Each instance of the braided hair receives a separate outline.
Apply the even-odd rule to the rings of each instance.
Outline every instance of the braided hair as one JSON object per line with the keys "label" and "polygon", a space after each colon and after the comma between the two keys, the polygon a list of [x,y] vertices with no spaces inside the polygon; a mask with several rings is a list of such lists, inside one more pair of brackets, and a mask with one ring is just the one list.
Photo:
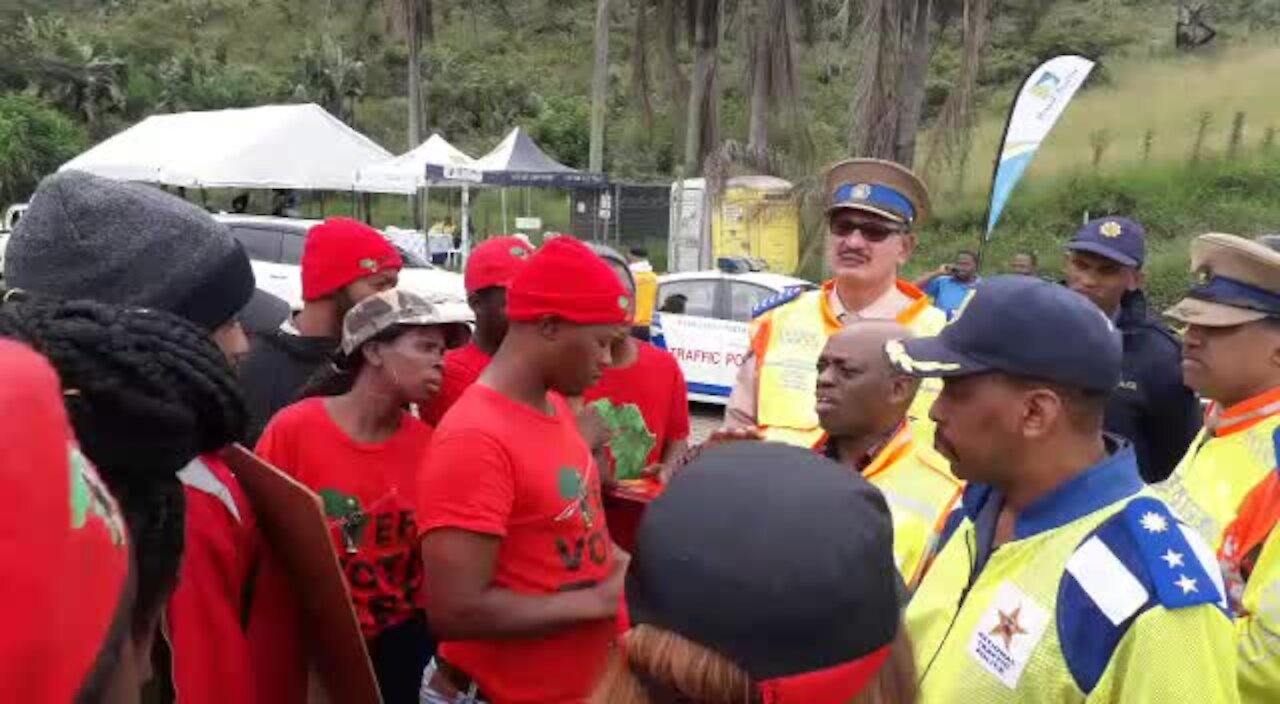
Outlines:
{"label": "braided hair", "polygon": [[34,298],[11,290],[0,307],[0,336],[23,342],[47,357],[59,374],[64,391],[64,401],[83,452],[92,460],[122,509],[133,545],[137,572],[137,593],[133,625],[138,632],[148,627],[176,585],[183,544],[185,501],[177,472],[199,454],[216,451],[242,436],[247,415],[233,371],[204,330],[174,315],[155,310],[122,307],[89,301],[62,301]]}

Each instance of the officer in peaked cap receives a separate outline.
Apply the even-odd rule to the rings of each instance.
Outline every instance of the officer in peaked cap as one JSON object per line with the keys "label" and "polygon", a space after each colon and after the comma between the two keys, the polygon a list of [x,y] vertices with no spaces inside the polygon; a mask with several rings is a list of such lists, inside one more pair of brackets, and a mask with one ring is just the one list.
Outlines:
{"label": "officer in peaked cap", "polygon": [[1166,314],[1186,325],[1182,369],[1186,384],[1212,402],[1201,434],[1171,477],[1154,488],[1212,546],[1220,547],[1218,555],[1225,576],[1229,606],[1236,621],[1239,658],[1238,679],[1243,702],[1273,701],[1280,688],[1280,650],[1274,646],[1280,629],[1280,531],[1280,476],[1277,472],[1277,449],[1280,445],[1280,253],[1267,244],[1225,234],[1205,234],[1191,244],[1191,262],[1194,280],[1185,297]]}
{"label": "officer in peaked cap", "polygon": [[1093,219],[1080,228],[1066,246],[1064,273],[1067,286],[1094,302],[1123,333],[1124,360],[1122,378],[1106,408],[1105,429],[1133,442],[1143,479],[1153,483],[1167,478],[1188,448],[1200,426],[1200,408],[1194,394],[1182,383],[1180,341],[1161,323],[1149,317],[1144,292],[1145,231],[1141,224],[1123,217],[1106,217]]}
{"label": "officer in peaked cap", "polygon": [[[825,180],[828,200],[826,250],[833,277],[816,290],[793,289],[766,300],[756,308],[750,330],[751,350],[740,369],[726,412],[727,428],[756,428],[768,439],[809,447],[816,447],[824,438],[815,409],[816,363],[828,337],[842,327],[864,319],[897,320],[918,335],[935,334],[945,323],[945,316],[920,289],[898,278],[899,270],[909,259],[916,245],[915,228],[925,221],[931,208],[927,187],[913,172],[895,163],[873,159],[849,159],[829,168]],[[936,387],[923,387],[910,414],[928,431],[927,407],[936,392]]]}

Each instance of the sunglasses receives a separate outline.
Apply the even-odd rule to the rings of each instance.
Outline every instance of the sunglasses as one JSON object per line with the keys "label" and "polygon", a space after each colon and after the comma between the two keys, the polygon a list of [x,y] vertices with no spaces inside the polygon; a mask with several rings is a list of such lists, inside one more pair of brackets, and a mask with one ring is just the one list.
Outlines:
{"label": "sunglasses", "polygon": [[830,232],[834,237],[843,238],[852,235],[855,231],[860,233],[863,239],[872,243],[880,243],[891,236],[904,233],[905,229],[899,226],[888,225],[875,222],[843,221],[835,221],[830,223]]}

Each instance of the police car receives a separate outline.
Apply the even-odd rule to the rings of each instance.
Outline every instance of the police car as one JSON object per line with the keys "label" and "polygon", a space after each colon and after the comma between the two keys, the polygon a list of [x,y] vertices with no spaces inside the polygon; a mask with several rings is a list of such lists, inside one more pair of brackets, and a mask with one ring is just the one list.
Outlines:
{"label": "police car", "polygon": [[802,279],[758,270],[757,263],[740,259],[728,259],[719,261],[720,270],[669,274],[659,276],[651,334],[653,342],[671,352],[684,372],[691,401],[726,405],[739,367],[749,350],[748,328],[753,309],[770,297],[795,288],[814,289],[817,285]]}

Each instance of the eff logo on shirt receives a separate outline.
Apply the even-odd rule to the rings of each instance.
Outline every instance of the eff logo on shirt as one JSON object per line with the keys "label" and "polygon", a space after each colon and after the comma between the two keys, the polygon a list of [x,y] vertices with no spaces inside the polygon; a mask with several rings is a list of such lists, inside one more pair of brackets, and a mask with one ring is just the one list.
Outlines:
{"label": "eff logo on shirt", "polygon": [[977,662],[1009,688],[1014,689],[1034,650],[1049,623],[1049,614],[1012,583],[1004,582],[998,587],[993,601],[981,618],[970,640],[969,653]]}

